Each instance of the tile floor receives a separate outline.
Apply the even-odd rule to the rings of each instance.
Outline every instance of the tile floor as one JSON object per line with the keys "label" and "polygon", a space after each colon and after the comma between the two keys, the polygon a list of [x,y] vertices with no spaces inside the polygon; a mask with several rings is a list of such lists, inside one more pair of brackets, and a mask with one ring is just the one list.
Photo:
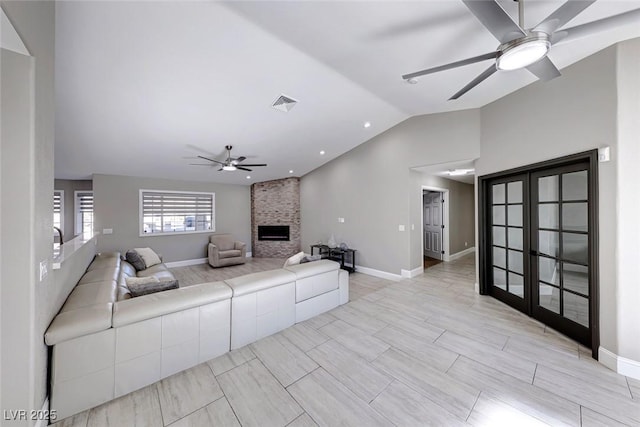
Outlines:
{"label": "tile floor", "polygon": [[412,280],[393,282],[357,273],[350,277],[350,303],[230,353],[61,422],[60,426],[285,426],[465,425],[508,426],[533,425],[605,426],[640,425],[640,382],[614,373],[591,359],[588,350],[492,298],[477,295],[474,291],[474,259],[472,255],[453,262],[438,264]]}

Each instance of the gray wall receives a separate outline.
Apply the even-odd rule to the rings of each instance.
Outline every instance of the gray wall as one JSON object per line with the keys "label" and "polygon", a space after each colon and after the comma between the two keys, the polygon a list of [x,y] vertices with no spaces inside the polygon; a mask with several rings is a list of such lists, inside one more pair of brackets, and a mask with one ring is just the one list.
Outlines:
{"label": "gray wall", "polygon": [[618,166],[617,144],[616,101],[616,47],[612,47],[562,70],[562,77],[546,83],[535,83],[482,108],[482,127],[481,156],[476,163],[476,172],[478,176],[609,145],[612,149],[612,161],[599,164],[600,268],[601,340],[604,347],[617,351],[617,337],[616,318],[618,311],[616,303],[616,203],[617,197],[616,170]]}
{"label": "gray wall", "polygon": [[64,190],[64,241],[72,240],[75,236],[74,194],[75,191],[92,190],[92,180],[70,180],[54,179],[54,190]]}
{"label": "gray wall", "polygon": [[411,189],[410,206],[411,224],[415,224],[414,230],[410,230],[410,240],[411,270],[423,266],[423,240],[421,223],[422,219],[422,186],[428,186],[449,190],[449,240],[448,244],[449,255],[453,255],[464,250],[475,246],[475,206],[474,185],[464,183],[411,170]]}
{"label": "gray wall", "polygon": [[[23,409],[40,409],[46,397],[47,350],[43,340],[44,332],[55,313],[54,301],[59,293],[51,274],[38,282],[38,266],[40,261],[45,261],[51,270],[52,246],[53,242],[52,221],[54,116],[54,47],[55,3],[46,1],[18,2],[1,1],[1,6],[35,60],[2,51],[2,168],[0,173],[2,204],[2,287],[1,310],[2,314],[1,387],[2,408]],[[33,110],[25,110],[23,101],[28,101]],[[8,186],[16,188],[23,195],[17,196]],[[31,67],[24,64],[31,61]]]}
{"label": "gray wall", "polygon": [[[410,269],[410,241],[411,219],[409,206],[414,195],[409,168],[479,157],[480,121],[479,110],[467,110],[458,112],[412,117],[319,168],[302,177],[301,188],[302,250],[309,251],[309,245],[321,241],[326,242],[333,233],[338,242],[345,241],[349,246],[358,250],[357,261],[359,265],[399,275],[402,269]],[[398,225],[405,225],[405,232],[399,232]],[[338,223],[338,217],[345,218],[345,223]]]}
{"label": "gray wall", "polygon": [[94,200],[94,224],[96,231],[100,232],[107,227],[113,229],[113,234],[98,236],[98,251],[124,251],[136,247],[150,247],[163,255],[165,261],[169,262],[202,258],[207,256],[208,233],[150,236],[139,237],[139,189],[157,190],[215,192],[215,233],[232,233],[239,240],[250,244],[250,187],[246,186],[201,182],[182,181],[148,178],[108,175],[93,175]]}

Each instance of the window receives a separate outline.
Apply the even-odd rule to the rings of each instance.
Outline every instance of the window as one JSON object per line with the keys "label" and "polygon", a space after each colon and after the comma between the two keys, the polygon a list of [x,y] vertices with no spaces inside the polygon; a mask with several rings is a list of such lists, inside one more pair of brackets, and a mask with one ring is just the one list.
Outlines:
{"label": "window", "polygon": [[93,221],[94,217],[93,206],[93,191],[75,191],[74,203],[75,219],[75,235],[84,234],[89,234],[93,233]]}
{"label": "window", "polygon": [[198,233],[215,231],[215,193],[182,192],[147,190],[140,190],[140,236],[155,235]]}
{"label": "window", "polygon": [[[54,190],[53,205],[53,226],[59,228],[64,233],[64,190]],[[54,235],[57,235],[57,231],[54,230]]]}

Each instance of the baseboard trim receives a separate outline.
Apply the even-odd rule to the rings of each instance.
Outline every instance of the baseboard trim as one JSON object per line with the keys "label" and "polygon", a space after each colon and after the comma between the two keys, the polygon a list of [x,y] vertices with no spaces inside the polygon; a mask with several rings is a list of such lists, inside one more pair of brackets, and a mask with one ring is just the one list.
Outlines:
{"label": "baseboard trim", "polygon": [[205,264],[208,262],[208,258],[201,258],[197,259],[183,260],[182,261],[168,262],[164,264],[169,268],[181,267],[201,264]]}
{"label": "baseboard trim", "polygon": [[400,281],[403,277],[400,275],[387,272],[366,267],[356,265],[356,271],[365,274],[372,276],[395,281]]}
{"label": "baseboard trim", "polygon": [[[34,426],[37,427],[45,427],[49,425],[49,422],[54,423],[58,420],[52,419],[38,418]],[[40,414],[45,415],[50,415],[49,406],[49,399],[48,395],[45,399],[45,400],[41,409]]]}
{"label": "baseboard trim", "polygon": [[412,278],[420,275],[424,273],[424,268],[425,267],[421,266],[411,270],[407,270],[403,269],[401,271],[401,276],[404,278]]}
{"label": "baseboard trim", "polygon": [[456,260],[475,251],[475,247],[471,247],[462,251],[449,255],[445,261],[448,262]]}
{"label": "baseboard trim", "polygon": [[598,348],[598,358],[600,363],[601,363],[610,369],[618,373],[635,379],[640,380],[640,362],[634,360],[619,356],[601,346]]}

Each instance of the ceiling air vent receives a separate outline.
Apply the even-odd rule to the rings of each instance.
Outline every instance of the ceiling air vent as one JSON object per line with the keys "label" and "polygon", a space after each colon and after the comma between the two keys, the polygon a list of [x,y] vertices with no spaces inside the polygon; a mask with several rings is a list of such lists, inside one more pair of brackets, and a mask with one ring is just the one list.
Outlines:
{"label": "ceiling air vent", "polygon": [[272,105],[272,107],[276,109],[284,112],[288,112],[296,105],[298,101],[289,97],[284,95],[280,95],[275,101]]}

